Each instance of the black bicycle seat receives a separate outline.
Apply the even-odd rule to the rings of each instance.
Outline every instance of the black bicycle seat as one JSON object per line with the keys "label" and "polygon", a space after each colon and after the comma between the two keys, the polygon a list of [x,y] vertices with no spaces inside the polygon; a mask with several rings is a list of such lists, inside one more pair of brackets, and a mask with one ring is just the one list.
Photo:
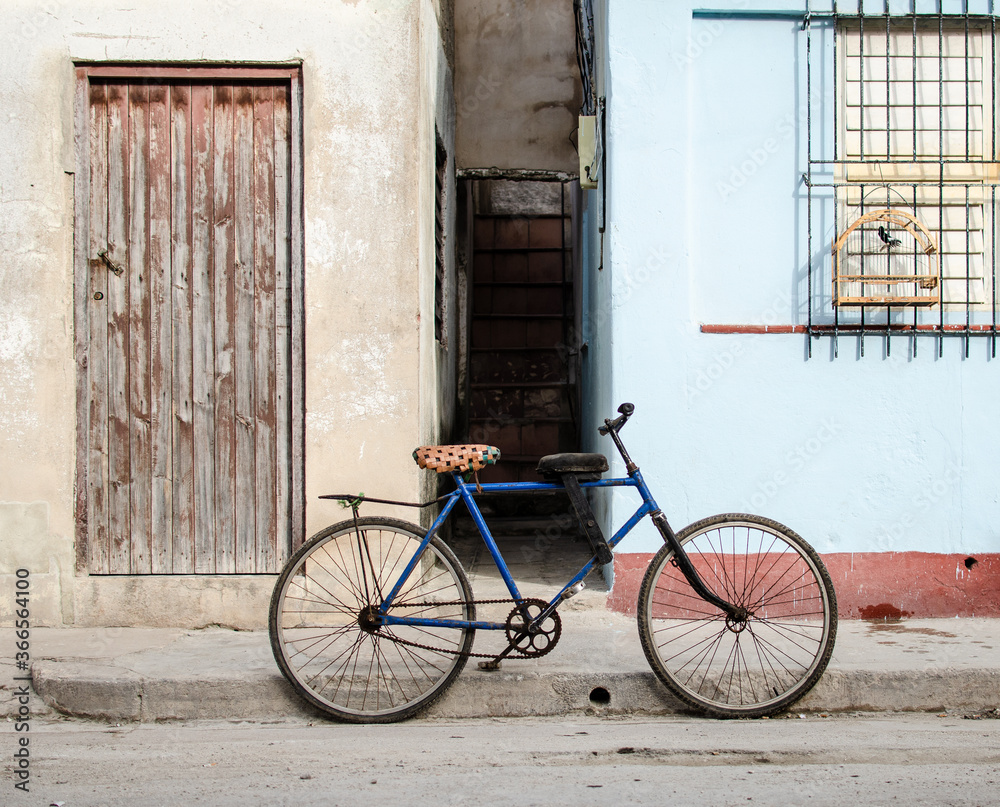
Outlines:
{"label": "black bicycle seat", "polygon": [[595,453],[560,453],[544,456],[538,461],[537,472],[547,477],[565,474],[592,474],[599,475],[609,469],[607,458],[603,454]]}

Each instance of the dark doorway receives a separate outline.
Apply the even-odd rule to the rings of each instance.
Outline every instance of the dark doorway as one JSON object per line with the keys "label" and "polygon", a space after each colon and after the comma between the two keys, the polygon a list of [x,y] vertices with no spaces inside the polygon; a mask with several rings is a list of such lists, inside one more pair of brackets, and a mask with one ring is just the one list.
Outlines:
{"label": "dark doorway", "polygon": [[576,183],[484,180],[473,183],[472,194],[471,280],[467,404],[468,440],[498,446],[503,454],[501,464],[489,470],[488,481],[537,481],[535,466],[542,455],[579,449],[579,406],[577,322],[579,308],[574,210]]}
{"label": "dark doorway", "polygon": [[[460,411],[466,416],[458,437],[463,441],[491,444],[501,449],[501,462],[480,472],[482,482],[542,481],[535,468],[541,455],[580,450],[579,324],[581,313],[578,228],[579,188],[576,181],[466,180],[460,264],[467,266],[467,327],[465,383],[460,383]],[[591,550],[576,521],[565,493],[478,496],[478,502],[524,595],[547,598],[591,557]],[[479,596],[504,597],[506,590],[467,513],[461,510],[454,521],[453,545],[471,576]],[[604,582],[597,570],[588,582],[591,596],[603,596]]]}

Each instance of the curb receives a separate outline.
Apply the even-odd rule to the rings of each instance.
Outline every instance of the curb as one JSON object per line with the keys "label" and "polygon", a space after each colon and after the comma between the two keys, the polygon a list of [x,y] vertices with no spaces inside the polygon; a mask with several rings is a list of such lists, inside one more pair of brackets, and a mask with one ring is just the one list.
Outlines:
{"label": "curb", "polygon": [[43,661],[32,665],[32,681],[35,692],[53,710],[68,715],[115,722],[152,722],[165,720],[216,719],[263,719],[291,714],[313,714],[279,674],[210,678],[151,678],[120,668],[90,663]]}
{"label": "curb", "polygon": [[[113,722],[146,722],[200,719],[273,719],[291,715],[313,717],[320,715],[301,699],[279,673],[257,673],[238,677],[158,679],[99,664],[48,661],[35,663],[32,672],[35,691],[49,707],[64,714]],[[674,698],[650,672],[531,673],[466,671],[422,716],[447,719],[577,715],[581,714],[651,716],[694,713]],[[796,712],[983,710],[1000,705],[1000,671],[989,669],[958,669],[915,672],[827,671],[813,690],[791,709]]]}

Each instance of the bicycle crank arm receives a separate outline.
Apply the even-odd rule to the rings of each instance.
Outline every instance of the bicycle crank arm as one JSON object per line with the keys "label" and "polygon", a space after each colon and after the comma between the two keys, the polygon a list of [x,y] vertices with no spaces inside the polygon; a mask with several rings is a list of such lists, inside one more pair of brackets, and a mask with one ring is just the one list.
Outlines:
{"label": "bicycle crank arm", "polygon": [[516,649],[515,645],[511,643],[495,657],[487,661],[482,661],[478,663],[478,669],[485,671],[496,671],[500,669],[501,663],[508,655]]}
{"label": "bicycle crank arm", "polygon": [[704,584],[683,548],[680,544],[662,511],[658,510],[651,514],[651,518],[664,540],[673,550],[676,565],[699,597],[723,611],[731,620],[738,622],[744,622],[749,615],[745,608],[736,606],[717,596]]}

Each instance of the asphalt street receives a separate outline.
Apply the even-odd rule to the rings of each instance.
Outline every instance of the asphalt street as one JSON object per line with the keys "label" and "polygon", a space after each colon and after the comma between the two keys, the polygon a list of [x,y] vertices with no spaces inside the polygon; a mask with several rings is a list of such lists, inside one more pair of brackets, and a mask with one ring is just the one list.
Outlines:
{"label": "asphalt street", "polygon": [[29,793],[14,789],[18,735],[6,730],[0,737],[4,761],[2,804],[70,807],[155,805],[416,805],[710,805],[993,805],[1000,790],[1000,723],[994,711],[975,713],[849,715],[795,714],[772,720],[718,721],[679,716],[636,719],[603,717],[438,720],[426,719],[385,726],[353,726],[295,717],[272,722],[204,721],[111,725],[80,720],[39,718],[30,725]]}

